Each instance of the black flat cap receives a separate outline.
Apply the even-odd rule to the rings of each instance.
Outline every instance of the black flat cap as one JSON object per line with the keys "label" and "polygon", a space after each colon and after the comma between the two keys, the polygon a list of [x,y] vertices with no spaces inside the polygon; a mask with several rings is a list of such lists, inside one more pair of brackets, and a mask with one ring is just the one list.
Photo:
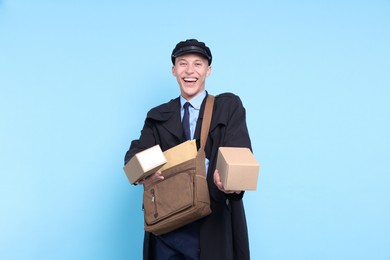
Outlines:
{"label": "black flat cap", "polygon": [[172,63],[175,64],[175,59],[180,56],[189,53],[196,53],[200,54],[206,58],[207,60],[208,58],[209,65],[211,65],[212,59],[212,57],[210,49],[206,46],[204,42],[199,42],[198,40],[194,39],[187,39],[186,41],[182,41],[178,43],[174,49],[173,49],[171,57]]}

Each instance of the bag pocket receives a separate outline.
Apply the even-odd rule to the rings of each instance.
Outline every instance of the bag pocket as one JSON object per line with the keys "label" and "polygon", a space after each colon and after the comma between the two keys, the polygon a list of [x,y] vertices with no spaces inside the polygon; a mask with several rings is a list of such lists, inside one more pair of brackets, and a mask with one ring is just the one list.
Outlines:
{"label": "bag pocket", "polygon": [[193,190],[194,183],[193,174],[185,172],[182,172],[155,184],[149,187],[144,192],[143,200],[145,223],[148,225],[152,225],[192,206],[194,202],[194,188]]}

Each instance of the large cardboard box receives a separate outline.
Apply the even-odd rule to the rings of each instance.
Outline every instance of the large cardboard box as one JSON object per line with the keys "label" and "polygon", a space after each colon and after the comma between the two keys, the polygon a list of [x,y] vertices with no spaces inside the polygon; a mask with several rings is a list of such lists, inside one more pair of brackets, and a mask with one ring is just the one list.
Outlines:
{"label": "large cardboard box", "polygon": [[217,165],[216,167],[220,174],[221,180],[224,186],[225,190],[256,190],[258,177],[260,166],[252,153],[249,148],[227,147],[220,147],[218,151]]}
{"label": "large cardboard box", "polygon": [[124,170],[131,184],[133,184],[142,179],[145,178],[154,173],[163,165],[167,162],[167,161],[159,145],[155,145],[155,146],[138,153],[124,166]]}
{"label": "large cardboard box", "polygon": [[167,163],[159,170],[163,171],[168,169],[174,166],[184,162],[192,159],[196,157],[197,153],[197,149],[196,142],[195,140],[189,140],[171,148],[163,152],[164,155],[167,161]]}

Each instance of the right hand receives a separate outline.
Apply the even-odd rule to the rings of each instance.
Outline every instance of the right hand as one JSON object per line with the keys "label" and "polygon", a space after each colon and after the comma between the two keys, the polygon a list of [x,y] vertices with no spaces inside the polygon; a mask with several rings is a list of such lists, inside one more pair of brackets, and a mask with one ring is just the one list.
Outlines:
{"label": "right hand", "polygon": [[144,179],[142,179],[135,184],[142,184],[147,185],[154,182],[161,180],[165,179],[164,178],[161,174],[163,173],[161,171],[157,171],[157,172],[152,175],[151,175]]}

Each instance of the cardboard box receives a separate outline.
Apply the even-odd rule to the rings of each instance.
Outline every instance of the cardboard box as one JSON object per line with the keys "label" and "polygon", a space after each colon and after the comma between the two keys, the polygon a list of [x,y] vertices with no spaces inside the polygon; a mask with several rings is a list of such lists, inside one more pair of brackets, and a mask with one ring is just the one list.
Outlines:
{"label": "cardboard box", "polygon": [[163,171],[168,169],[174,166],[184,162],[192,159],[196,157],[197,153],[197,149],[196,142],[195,140],[189,140],[171,148],[163,152],[164,155],[167,161],[167,163],[159,170]]}
{"label": "cardboard box", "polygon": [[249,148],[225,147],[220,147],[218,153],[217,164],[216,168],[217,168],[220,174],[221,180],[224,186],[225,190],[256,190],[257,183],[260,166],[252,153]]}
{"label": "cardboard box", "polygon": [[153,174],[163,165],[167,162],[167,161],[159,145],[155,145],[155,146],[138,153],[124,166],[124,170],[131,184],[133,184],[142,179],[147,177],[152,174]]}

